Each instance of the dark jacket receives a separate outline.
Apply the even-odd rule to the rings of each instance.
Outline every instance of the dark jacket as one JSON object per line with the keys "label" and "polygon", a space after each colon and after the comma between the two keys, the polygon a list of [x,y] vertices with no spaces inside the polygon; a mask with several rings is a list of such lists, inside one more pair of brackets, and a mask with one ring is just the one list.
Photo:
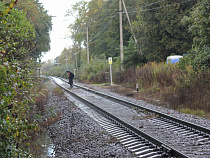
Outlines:
{"label": "dark jacket", "polygon": [[73,83],[74,74],[70,71],[67,71],[67,73],[70,72],[69,77],[69,84],[72,85]]}
{"label": "dark jacket", "polygon": [[74,78],[74,74],[71,72],[70,71],[69,79],[73,79]]}

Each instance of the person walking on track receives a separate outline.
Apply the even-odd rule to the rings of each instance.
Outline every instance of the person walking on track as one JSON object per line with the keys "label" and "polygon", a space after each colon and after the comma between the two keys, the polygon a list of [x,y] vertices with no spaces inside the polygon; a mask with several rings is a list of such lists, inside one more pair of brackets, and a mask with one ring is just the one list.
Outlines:
{"label": "person walking on track", "polygon": [[70,84],[71,89],[73,86],[73,81],[74,75],[71,71],[67,71],[67,72],[69,76],[69,83],[67,84]]}

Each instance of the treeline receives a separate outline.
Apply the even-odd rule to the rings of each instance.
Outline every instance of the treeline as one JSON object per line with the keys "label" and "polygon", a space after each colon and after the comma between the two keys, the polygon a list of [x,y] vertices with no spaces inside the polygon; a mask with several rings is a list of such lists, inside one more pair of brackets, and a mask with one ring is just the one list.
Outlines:
{"label": "treeline", "polygon": [[[123,67],[127,70],[131,68],[135,69],[138,67],[150,62],[165,62],[167,57],[171,55],[184,55],[184,59],[180,61],[179,66],[183,71],[187,66],[192,67],[193,73],[197,73],[199,70],[204,71],[209,68],[210,59],[209,46],[209,1],[205,0],[198,1],[196,0],[188,0],[184,1],[178,0],[174,0],[170,1],[166,0],[157,1],[153,0],[121,0],[125,5],[122,10],[123,17],[122,21],[123,37]],[[119,0],[92,0],[89,2],[81,1],[72,6],[72,8],[68,10],[66,16],[71,16],[77,13],[77,17],[74,23],[69,26],[72,40],[74,41],[74,45],[64,49],[60,56],[57,57],[54,62],[55,65],[52,68],[53,63],[49,63],[44,65],[43,73],[46,73],[55,75],[59,73],[59,75],[65,76],[63,69],[68,69],[67,62],[71,70],[76,69],[80,79],[90,79],[98,76],[95,74],[102,74],[109,69],[108,65],[103,65],[108,62],[108,57],[112,57],[114,66],[119,72],[122,65],[122,56],[120,50],[120,39],[119,4]],[[126,8],[133,29],[130,27],[125,9]],[[87,53],[89,49],[89,59]],[[96,77],[100,79],[104,77]]]}
{"label": "treeline", "polygon": [[[74,46],[64,49],[61,55],[55,59],[54,63],[44,64],[43,73],[48,73],[48,75],[57,75],[65,77],[65,69],[77,69],[77,80],[93,83],[108,83],[107,74],[109,71],[108,57],[113,57],[113,62],[112,66],[113,72],[113,83],[123,84],[133,89],[135,88],[136,83],[139,84],[140,91],[148,91],[157,92],[164,101],[168,101],[172,108],[177,109],[189,109],[197,111],[202,110],[209,113],[209,81],[210,75],[209,71],[210,55],[209,43],[210,31],[209,33],[210,23],[209,14],[210,12],[208,0],[188,0],[184,1],[180,0],[163,0],[159,1],[155,0],[124,0],[125,5],[132,25],[133,32],[129,24],[125,9],[122,2],[122,8],[123,48],[123,53],[124,57],[123,62],[124,72],[121,68],[120,37],[119,10],[119,0],[91,0],[90,2],[80,1],[67,11],[67,16],[78,13],[75,22],[69,26],[72,40],[74,41]],[[183,55],[183,59],[176,65],[166,65],[166,57],[174,54],[179,55]],[[89,46],[89,62],[87,54],[87,46]]]}
{"label": "treeline", "polygon": [[[189,0],[185,1],[179,0],[163,0],[159,1],[153,0],[123,0],[126,7],[133,29],[132,33],[125,10],[122,4],[123,23],[122,25],[123,31],[124,61],[125,68],[132,66],[142,65],[148,62],[156,61],[157,62],[165,61],[167,57],[172,54],[180,55],[189,54],[189,60],[198,66],[209,66],[209,18],[209,0],[203,0],[199,1],[195,0]],[[79,48],[83,45],[87,46],[87,32],[88,34],[88,40],[90,57],[113,57],[115,63],[120,57],[120,36],[119,13],[119,1],[109,0],[106,1],[102,0],[92,0],[89,2],[81,1],[72,7],[67,14],[68,17],[75,12],[79,13],[74,24],[70,25],[71,37]],[[134,37],[136,38],[136,42],[134,41]],[[202,61],[200,60],[202,53]]]}
{"label": "treeline", "polygon": [[37,85],[38,82],[37,77],[40,66],[39,60],[42,52],[47,52],[50,48],[50,41],[49,32],[52,26],[51,18],[44,9],[41,3],[37,0],[1,0],[0,3],[0,66],[0,119],[0,157],[29,157],[29,152],[28,152],[30,144],[29,141],[31,135],[37,127],[37,123],[34,117],[34,113],[33,108],[35,107],[34,98],[38,90]]}

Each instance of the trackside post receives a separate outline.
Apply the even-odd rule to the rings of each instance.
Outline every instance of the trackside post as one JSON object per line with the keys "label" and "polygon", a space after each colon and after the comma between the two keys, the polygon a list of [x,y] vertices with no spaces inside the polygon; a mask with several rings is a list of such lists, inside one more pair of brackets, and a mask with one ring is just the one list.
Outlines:
{"label": "trackside post", "polygon": [[112,57],[109,57],[108,59],[110,67],[110,74],[111,84],[112,86],[112,66],[111,68],[112,62]]}

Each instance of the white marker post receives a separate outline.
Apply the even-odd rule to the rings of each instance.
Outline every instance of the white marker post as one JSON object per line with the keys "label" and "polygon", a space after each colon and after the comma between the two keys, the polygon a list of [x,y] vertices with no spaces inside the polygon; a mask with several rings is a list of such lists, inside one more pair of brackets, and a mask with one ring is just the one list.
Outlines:
{"label": "white marker post", "polygon": [[137,83],[136,85],[137,93],[139,90],[138,84]]}
{"label": "white marker post", "polygon": [[76,69],[74,69],[74,75],[76,79],[76,74],[77,76],[76,72]]}
{"label": "white marker post", "polygon": [[112,67],[111,69],[112,61],[112,57],[109,57],[108,59],[110,67],[110,74],[111,84],[112,86]]}

